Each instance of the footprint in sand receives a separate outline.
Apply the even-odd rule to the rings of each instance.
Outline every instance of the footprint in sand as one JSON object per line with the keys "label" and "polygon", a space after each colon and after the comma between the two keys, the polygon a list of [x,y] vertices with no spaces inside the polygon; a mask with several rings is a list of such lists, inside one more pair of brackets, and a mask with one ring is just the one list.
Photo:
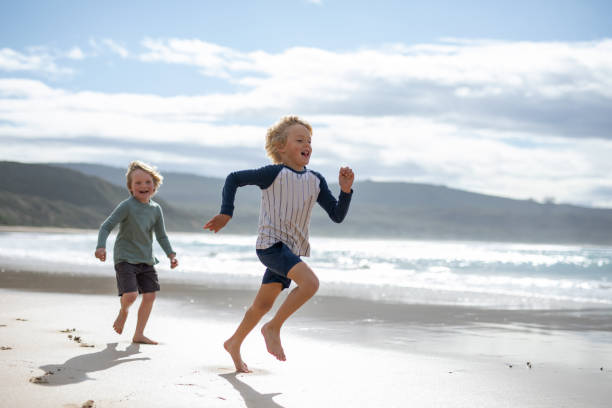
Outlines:
{"label": "footprint in sand", "polygon": [[74,332],[77,330],[74,328],[70,329],[68,329],[60,330],[61,333],[69,333]]}
{"label": "footprint in sand", "polygon": [[29,382],[39,384],[44,384],[48,383],[47,374],[44,374],[46,375],[35,377],[31,377],[29,380]]}
{"label": "footprint in sand", "polygon": [[80,336],[76,336],[72,339],[77,343],[78,343],[80,347],[95,347],[95,346],[84,342]]}
{"label": "footprint in sand", "polygon": [[[68,334],[68,338],[76,342],[77,343],[79,343],[80,347],[88,347],[92,348],[96,346],[94,345],[83,342],[82,338],[79,336]],[[60,330],[61,333],[71,333],[76,331],[75,327],[74,329],[70,329]]]}
{"label": "footprint in sand", "polygon": [[[45,375],[35,377],[31,377],[28,382],[39,384],[46,384],[50,381],[48,379],[50,375],[54,375],[56,373],[52,371],[45,371]],[[62,370],[58,368],[56,372],[58,372]]]}
{"label": "footprint in sand", "polygon": [[12,347],[6,346],[2,346],[1,345],[0,350],[12,350]]}

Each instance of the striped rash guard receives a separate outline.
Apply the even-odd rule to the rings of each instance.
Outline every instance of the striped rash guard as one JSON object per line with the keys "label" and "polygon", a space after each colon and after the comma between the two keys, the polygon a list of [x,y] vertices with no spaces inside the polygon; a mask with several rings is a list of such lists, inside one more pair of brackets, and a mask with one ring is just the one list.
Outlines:
{"label": "striped rash guard", "polygon": [[256,244],[256,249],[265,249],[280,241],[284,243],[298,256],[309,256],[310,252],[309,235],[309,226],[312,209],[316,201],[326,211],[334,222],[340,223],[347,214],[352,195],[341,191],[337,201],[332,194],[323,176],[316,172],[305,168],[303,171],[296,171],[282,164],[263,166],[258,169],[238,171],[230,173],[226,179],[222,194],[222,200],[221,213],[232,216],[234,208],[234,201],[237,188],[247,185],[258,185],[262,191],[261,207],[259,219],[258,236]]}

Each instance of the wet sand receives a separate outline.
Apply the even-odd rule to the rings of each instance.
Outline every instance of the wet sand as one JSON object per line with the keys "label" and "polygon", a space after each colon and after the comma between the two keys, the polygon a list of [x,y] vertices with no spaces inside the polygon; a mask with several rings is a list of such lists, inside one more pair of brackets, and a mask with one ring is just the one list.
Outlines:
{"label": "wet sand", "polygon": [[98,407],[311,407],[315,406],[462,407],[607,407],[612,397],[612,311],[608,309],[586,310],[511,311],[419,305],[401,305],[317,296],[289,320],[282,333],[287,362],[279,362],[269,355],[257,327],[245,342],[242,356],[254,373],[236,375],[230,358],[222,348],[223,341],[232,333],[255,293],[248,291],[221,290],[175,282],[163,283],[145,334],[161,343],[156,346],[131,344],[137,308],[133,307],[122,336],[114,333],[111,327],[119,307],[113,278],[5,271],[0,273],[0,391],[7,407],[48,406],[79,407],[90,399]]}

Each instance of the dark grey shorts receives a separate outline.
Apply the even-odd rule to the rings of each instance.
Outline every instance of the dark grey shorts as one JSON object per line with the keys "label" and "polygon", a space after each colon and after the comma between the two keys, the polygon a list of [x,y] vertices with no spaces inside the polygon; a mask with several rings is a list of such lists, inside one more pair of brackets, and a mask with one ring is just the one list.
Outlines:
{"label": "dark grey shorts", "polygon": [[262,284],[277,282],[281,283],[283,288],[284,289],[288,288],[292,282],[287,276],[288,272],[297,264],[301,261],[300,257],[294,254],[289,247],[282,242],[278,242],[267,249],[257,249],[256,252],[261,262],[267,267],[262,280]]}
{"label": "dark grey shorts", "polygon": [[138,264],[131,264],[127,262],[120,262],[115,265],[118,293],[119,296],[125,293],[130,292],[146,293],[159,291],[160,287],[156,271],[152,265],[142,263]]}

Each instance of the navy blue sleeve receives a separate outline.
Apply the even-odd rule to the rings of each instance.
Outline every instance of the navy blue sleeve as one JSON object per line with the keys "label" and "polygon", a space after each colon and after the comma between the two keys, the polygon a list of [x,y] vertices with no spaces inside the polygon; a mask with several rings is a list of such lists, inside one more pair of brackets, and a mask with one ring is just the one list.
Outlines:
{"label": "navy blue sleeve", "polygon": [[226,178],[222,193],[222,202],[220,214],[233,215],[235,195],[238,187],[242,187],[248,185],[256,185],[263,189],[269,187],[277,176],[280,171],[283,167],[282,165],[269,165],[257,169],[237,171],[229,174]]}
{"label": "navy blue sleeve", "polygon": [[320,180],[320,190],[317,201],[322,208],[327,212],[329,216],[334,222],[339,223],[343,221],[348,211],[353,192],[353,189],[349,194],[341,191],[338,200],[335,199],[322,175],[313,171],[313,172]]}

